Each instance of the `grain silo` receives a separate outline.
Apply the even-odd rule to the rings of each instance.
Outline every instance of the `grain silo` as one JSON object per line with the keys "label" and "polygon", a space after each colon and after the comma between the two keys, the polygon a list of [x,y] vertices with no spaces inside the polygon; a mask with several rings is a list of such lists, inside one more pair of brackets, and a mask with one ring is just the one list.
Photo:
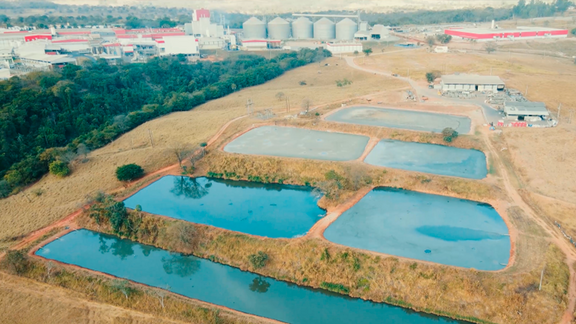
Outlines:
{"label": "grain silo", "polygon": [[279,17],[278,17],[268,22],[268,38],[275,40],[284,40],[290,38],[290,24],[285,20]]}
{"label": "grain silo", "polygon": [[300,17],[292,22],[292,32],[293,38],[298,39],[310,39],[313,37],[312,28],[312,23],[309,19],[304,17]]}
{"label": "grain silo", "polygon": [[243,39],[266,39],[266,28],[265,23],[258,19],[253,17],[243,23]]}
{"label": "grain silo", "polygon": [[354,38],[354,34],[358,31],[358,27],[357,23],[347,17],[336,24],[336,39],[339,40],[353,40]]}
{"label": "grain silo", "polygon": [[330,40],[335,38],[335,24],[330,20],[326,18],[321,18],[321,19],[315,22],[314,25],[314,38],[320,40]]}

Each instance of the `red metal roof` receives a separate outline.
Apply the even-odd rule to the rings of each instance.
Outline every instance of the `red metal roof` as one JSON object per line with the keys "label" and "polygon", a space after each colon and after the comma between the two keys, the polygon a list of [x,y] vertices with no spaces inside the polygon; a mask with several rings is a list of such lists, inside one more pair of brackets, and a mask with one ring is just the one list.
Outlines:
{"label": "red metal roof", "polygon": [[200,18],[210,18],[210,11],[206,9],[202,8],[200,9],[194,10],[194,21],[199,21]]}
{"label": "red metal roof", "polygon": [[106,43],[108,44],[103,44],[104,47],[117,47],[122,45],[119,43]]}
{"label": "red metal roof", "polygon": [[87,35],[91,34],[91,31],[58,31],[56,32],[60,35]]}
{"label": "red metal roof", "polygon": [[44,34],[40,35],[29,35],[24,37],[25,42],[27,42],[42,39],[50,40],[52,39],[52,35],[48,34]]}
{"label": "red metal roof", "polygon": [[88,40],[86,39],[65,39],[63,40],[53,40],[52,43],[75,43],[88,42]]}

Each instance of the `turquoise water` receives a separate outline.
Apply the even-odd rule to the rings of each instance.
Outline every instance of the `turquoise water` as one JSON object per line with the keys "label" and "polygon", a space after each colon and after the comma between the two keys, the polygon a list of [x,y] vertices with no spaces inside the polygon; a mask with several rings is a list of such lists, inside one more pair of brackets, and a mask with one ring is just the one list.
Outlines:
{"label": "turquoise water", "polygon": [[313,130],[298,128],[270,126],[263,126],[251,130],[235,139],[224,147],[224,151],[234,153],[302,158],[336,161],[348,161],[357,159],[361,156],[369,140],[367,136]]}
{"label": "turquoise water", "polygon": [[487,168],[486,157],[483,152],[476,150],[451,147],[440,145],[390,140],[381,140],[363,161],[372,165],[441,175],[452,176],[474,179],[482,179],[486,177],[487,173]]}
{"label": "turquoise water", "polygon": [[327,121],[341,122],[348,123],[383,127],[405,129],[440,133],[445,127],[450,127],[462,134],[470,133],[471,121],[468,117],[457,116],[446,114],[424,112],[396,109],[369,107],[349,107],[351,108],[342,109],[326,117]]}
{"label": "turquoise water", "polygon": [[169,252],[153,247],[86,230],[76,230],[48,244],[36,252],[38,256],[102,272],[148,285],[163,288],[182,295],[240,311],[289,323],[328,323],[332,324],[345,323],[388,323],[425,324],[464,323],[430,315],[417,313],[397,307],[350,298],[324,291],[306,288],[261,276],[199,258]]}
{"label": "turquoise water", "polygon": [[306,234],[309,229],[326,213],[317,204],[317,197],[312,196],[312,187],[261,183],[203,178],[192,178],[184,176],[165,176],[135,194],[124,201],[126,206],[133,209],[139,204],[144,211],[154,214],[162,215],[195,223],[213,226],[244,233],[274,238],[290,238]]}
{"label": "turquoise water", "polygon": [[497,270],[505,268],[508,262],[511,245],[507,226],[498,213],[489,205],[473,201],[398,189],[378,188],[370,192],[355,205],[345,212],[327,228],[324,234],[325,238],[333,242],[352,247],[384,253],[397,256],[480,270]]}

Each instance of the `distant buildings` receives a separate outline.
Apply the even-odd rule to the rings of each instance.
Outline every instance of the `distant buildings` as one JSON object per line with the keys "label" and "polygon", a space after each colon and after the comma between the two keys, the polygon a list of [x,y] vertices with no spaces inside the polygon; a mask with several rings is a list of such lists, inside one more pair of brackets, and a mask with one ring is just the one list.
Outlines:
{"label": "distant buildings", "polygon": [[520,27],[516,29],[494,29],[472,28],[452,28],[444,30],[444,34],[467,40],[484,41],[504,40],[527,39],[554,38],[566,38],[568,34],[568,29],[559,29],[540,27]]}

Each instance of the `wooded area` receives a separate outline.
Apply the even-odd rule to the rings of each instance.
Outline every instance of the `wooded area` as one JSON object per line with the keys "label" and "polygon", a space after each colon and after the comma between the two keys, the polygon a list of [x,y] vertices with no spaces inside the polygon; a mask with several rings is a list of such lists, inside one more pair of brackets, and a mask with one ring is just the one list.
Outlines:
{"label": "wooded area", "polygon": [[109,143],[121,134],[149,120],[171,112],[189,110],[209,100],[221,97],[243,88],[260,84],[279,76],[285,71],[320,60],[331,55],[328,51],[304,49],[298,52],[283,53],[270,60],[254,55],[242,55],[219,62],[198,61],[189,65],[184,58],[156,58],[145,64],[135,64],[111,66],[104,61],[86,62],[81,66],[69,65],[59,71],[47,72],[34,72],[22,77],[16,77],[0,82],[0,177],[4,178],[0,183],[0,198],[38,179],[48,172],[50,163],[59,160],[66,162],[77,156],[85,155],[85,151],[101,147]]}

